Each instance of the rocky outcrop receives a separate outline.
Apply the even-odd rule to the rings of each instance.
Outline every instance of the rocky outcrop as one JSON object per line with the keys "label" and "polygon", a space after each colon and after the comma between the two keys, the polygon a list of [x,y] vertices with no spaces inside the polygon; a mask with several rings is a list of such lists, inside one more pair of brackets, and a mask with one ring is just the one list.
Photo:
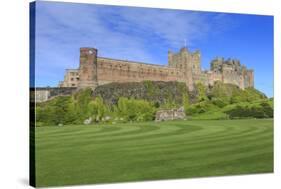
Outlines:
{"label": "rocky outcrop", "polygon": [[161,110],[157,111],[156,114],[155,121],[157,122],[162,121],[173,120],[180,119],[184,119],[186,116],[184,110],[184,108],[182,107],[178,109]]}
{"label": "rocky outcrop", "polygon": [[94,97],[98,96],[102,97],[106,104],[111,105],[117,104],[119,98],[122,97],[146,100],[153,103],[156,107],[162,104],[171,103],[178,104],[176,105],[182,104],[182,99],[184,94],[188,94],[188,90],[185,84],[180,82],[172,81],[168,82],[160,81],[144,81],[140,82],[116,83],[112,83],[103,85],[97,87],[93,93]]}

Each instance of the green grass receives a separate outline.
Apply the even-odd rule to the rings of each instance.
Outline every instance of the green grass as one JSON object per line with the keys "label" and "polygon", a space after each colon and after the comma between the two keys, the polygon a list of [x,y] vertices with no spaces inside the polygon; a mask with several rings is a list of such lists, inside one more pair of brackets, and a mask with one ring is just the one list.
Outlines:
{"label": "green grass", "polygon": [[229,116],[225,113],[224,113],[220,110],[212,110],[214,111],[210,111],[203,113],[195,114],[191,116],[191,119],[194,120],[223,120],[228,119]]}
{"label": "green grass", "polygon": [[261,173],[273,172],[273,120],[256,120],[238,120],[174,121],[157,123],[151,122],[112,125],[86,126],[40,127],[36,129],[36,186],[51,186],[117,182],[183,178],[227,175]]}

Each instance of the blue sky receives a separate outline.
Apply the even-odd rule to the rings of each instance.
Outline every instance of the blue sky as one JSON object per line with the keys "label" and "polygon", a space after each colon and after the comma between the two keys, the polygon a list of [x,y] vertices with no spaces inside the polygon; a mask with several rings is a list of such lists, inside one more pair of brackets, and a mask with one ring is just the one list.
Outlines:
{"label": "blue sky", "polygon": [[161,9],[154,9],[130,7],[107,6],[90,4],[66,3],[37,1],[36,8],[36,52],[35,59],[36,63],[35,70],[36,71],[35,82],[35,86],[57,86],[58,82],[62,79],[66,68],[78,68],[79,64],[79,47],[94,47],[98,49],[98,56],[138,61],[156,64],[167,65],[167,53],[169,49],[175,52],[179,50],[184,44],[185,39],[188,48],[192,51],[199,49],[201,52],[203,70],[209,69],[211,60],[216,57],[235,58],[239,59],[241,63],[254,70],[255,78],[255,87],[263,92],[269,97],[273,97],[273,16],[268,16],[241,14],[235,14],[193,11]]}

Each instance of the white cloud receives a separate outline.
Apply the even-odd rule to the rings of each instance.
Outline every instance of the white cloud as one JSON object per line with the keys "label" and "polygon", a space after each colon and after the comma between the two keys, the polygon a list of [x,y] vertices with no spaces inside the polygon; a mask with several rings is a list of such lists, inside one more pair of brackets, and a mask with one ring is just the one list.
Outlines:
{"label": "white cloud", "polygon": [[[65,68],[77,67],[79,60],[79,47],[85,46],[89,46],[98,48],[100,56],[105,56],[115,58],[141,61],[151,63],[156,63],[165,64],[167,60],[163,61],[152,49],[160,49],[166,47],[163,51],[167,52],[168,48],[177,49],[184,45],[184,39],[186,39],[188,46],[193,46],[199,40],[201,40],[208,36],[209,32],[213,29],[214,25],[218,25],[224,18],[223,14],[218,14],[211,18],[201,13],[174,10],[152,9],[139,8],[119,7],[95,5],[63,3],[57,3],[39,2],[37,12],[37,60],[36,64],[38,73],[48,71],[62,73]],[[45,78],[47,80],[52,78]]]}

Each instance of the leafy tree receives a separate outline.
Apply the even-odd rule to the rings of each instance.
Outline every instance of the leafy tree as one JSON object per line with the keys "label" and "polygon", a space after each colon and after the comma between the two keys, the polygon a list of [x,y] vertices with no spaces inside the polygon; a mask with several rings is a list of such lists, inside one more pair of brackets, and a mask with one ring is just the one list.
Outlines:
{"label": "leafy tree", "polygon": [[130,99],[122,97],[118,99],[118,107],[117,105],[119,117],[120,116],[123,117],[125,120],[130,121],[146,121],[153,120],[155,112],[155,109],[153,105],[147,101],[143,100]]}
{"label": "leafy tree", "polygon": [[264,113],[266,116],[266,117],[271,118],[273,118],[273,114],[274,114],[273,108],[270,104],[270,102],[263,102],[260,104],[262,108]]}
{"label": "leafy tree", "polygon": [[98,96],[98,97],[95,98],[95,100],[90,101],[88,105],[88,110],[87,114],[90,118],[91,115],[96,121],[101,121],[104,116],[105,118],[106,113],[110,112],[109,111],[109,110],[105,104],[104,103],[102,98]]}
{"label": "leafy tree", "polygon": [[191,105],[185,110],[187,115],[191,115],[203,113],[216,111],[218,110],[218,106],[217,108],[216,106],[211,103],[213,102],[207,101],[201,101],[203,102],[199,102]]}
{"label": "leafy tree", "polygon": [[245,103],[241,103],[237,104],[226,110],[225,111],[229,116],[231,118],[246,118],[250,117],[255,118],[272,118],[273,116],[273,109],[268,102],[264,102],[252,104],[252,103],[247,102]]}
{"label": "leafy tree", "polygon": [[54,113],[53,117],[55,124],[61,124],[59,123],[66,124],[71,123],[73,118],[72,119],[73,113],[71,107],[71,97],[69,96],[63,96],[55,98],[55,102],[53,107],[54,109],[53,113]]}
{"label": "leafy tree", "polygon": [[41,105],[36,106],[36,121],[42,123],[40,124],[48,125],[67,124],[71,123],[76,119],[75,114],[73,103],[73,98],[70,96],[58,96],[50,101]]}
{"label": "leafy tree", "polygon": [[224,99],[214,97],[214,98],[211,99],[211,102],[215,105],[220,108],[222,108],[228,104],[227,101],[223,100]]}
{"label": "leafy tree", "polygon": [[232,95],[235,94],[240,94],[241,89],[239,89],[236,85],[230,84],[225,84],[219,81],[216,81],[214,84],[214,86],[212,86],[209,93],[209,97],[212,99],[214,98],[218,99],[224,103],[225,104],[229,104],[231,100]]}
{"label": "leafy tree", "polygon": [[93,99],[92,94],[92,90],[89,88],[87,88],[79,91],[74,95],[75,103],[76,114],[78,118],[79,122],[81,122],[89,117],[88,110],[88,105],[91,101]]}
{"label": "leafy tree", "polygon": [[203,101],[208,100],[207,93],[207,89],[205,85],[204,86],[201,82],[197,82],[199,83],[196,83],[197,99],[198,103],[199,102]]}

